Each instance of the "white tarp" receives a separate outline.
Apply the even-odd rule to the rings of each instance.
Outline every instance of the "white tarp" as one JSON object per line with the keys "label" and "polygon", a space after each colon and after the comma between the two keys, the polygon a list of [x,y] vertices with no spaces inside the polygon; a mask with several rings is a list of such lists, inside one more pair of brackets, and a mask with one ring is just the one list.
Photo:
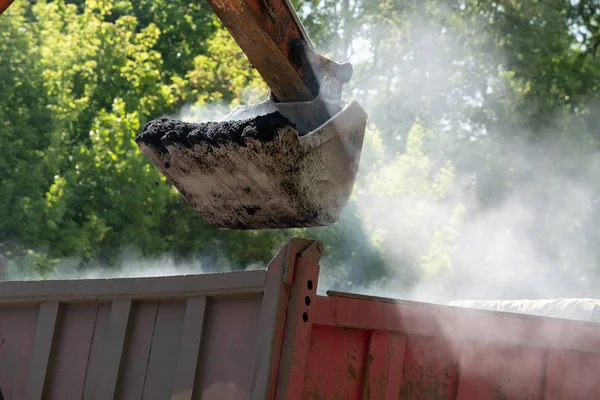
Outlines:
{"label": "white tarp", "polygon": [[454,301],[449,303],[450,306],[462,307],[495,311],[515,313],[532,315],[594,322],[600,322],[600,300],[588,298],[564,298],[560,299],[528,300],[470,300]]}

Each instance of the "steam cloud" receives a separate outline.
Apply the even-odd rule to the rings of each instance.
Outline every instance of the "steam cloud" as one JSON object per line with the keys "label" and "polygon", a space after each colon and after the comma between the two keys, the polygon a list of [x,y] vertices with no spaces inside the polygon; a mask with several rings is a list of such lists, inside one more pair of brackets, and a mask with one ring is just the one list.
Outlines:
{"label": "steam cloud", "polygon": [[[490,140],[490,132],[472,123],[472,118],[481,111],[482,93],[455,92],[462,101],[459,120],[449,121],[443,109],[435,109],[432,118],[439,120],[437,154],[431,155],[432,172],[442,168],[453,150],[452,143],[441,142],[445,125],[454,135],[472,138],[472,145],[463,147],[452,159],[480,170],[480,174],[467,172],[468,168],[457,168],[450,194],[442,199],[431,197],[420,198],[408,188],[386,196],[377,192],[382,188],[357,195],[357,208],[370,234],[377,237],[386,264],[387,280],[373,284],[360,284],[362,265],[349,265],[322,278],[321,291],[328,287],[374,295],[440,303],[464,299],[535,299],[596,296],[598,284],[595,241],[599,230],[591,223],[598,207],[596,174],[600,154],[568,158],[561,149],[561,138],[534,143],[519,139],[534,136],[523,127],[518,127],[518,134]],[[442,26],[428,23],[416,16],[410,26],[417,27],[405,35],[417,35],[418,53],[409,51],[404,55],[397,52],[358,54],[354,58],[385,66],[398,72],[398,87],[405,95],[372,95],[368,88],[377,73],[356,78],[360,83],[353,91],[364,104],[378,129],[395,132],[405,141],[407,128],[427,102],[434,103],[441,92],[448,93],[457,90],[449,85],[457,75],[470,76],[470,70],[487,68],[484,60],[473,60],[469,63],[457,63],[464,51],[464,44]],[[504,164],[500,168],[513,173],[514,186],[503,193],[492,206],[479,209],[476,187],[488,171],[483,170],[478,150],[491,143]],[[397,161],[388,159],[383,165],[375,166],[370,162],[360,162],[359,179],[363,185],[382,175],[393,185],[394,177],[384,174]],[[508,89],[497,79],[488,78],[473,85],[486,89],[487,96],[501,96]],[[452,259],[423,263],[423,256],[431,256],[428,247],[436,240]],[[560,130],[566,123],[557,114],[546,129],[550,132]],[[414,268],[418,276],[417,284],[407,289],[404,283]],[[366,147],[362,160],[374,158],[373,148]],[[500,120],[495,130],[508,130],[508,123]],[[357,282],[344,282],[340,276],[358,276]],[[454,239],[444,242],[438,232]],[[502,54],[493,54],[493,60],[502,60]],[[467,212],[457,217],[462,206]],[[434,270],[426,270],[433,263]]]}

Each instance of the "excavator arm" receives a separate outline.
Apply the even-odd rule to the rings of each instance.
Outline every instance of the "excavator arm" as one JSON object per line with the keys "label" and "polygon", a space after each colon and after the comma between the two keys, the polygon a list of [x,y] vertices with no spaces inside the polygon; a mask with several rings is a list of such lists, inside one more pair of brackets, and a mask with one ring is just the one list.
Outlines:
{"label": "excavator arm", "polygon": [[0,15],[3,14],[6,9],[12,4],[14,0],[0,0]]}
{"label": "excavator arm", "polygon": [[273,100],[284,102],[310,101],[320,94],[323,80],[326,76],[333,80],[328,93],[322,93],[326,98],[340,99],[342,85],[350,80],[353,71],[350,63],[339,64],[319,55],[315,49],[289,1],[290,0],[207,0],[212,8],[270,88]]}

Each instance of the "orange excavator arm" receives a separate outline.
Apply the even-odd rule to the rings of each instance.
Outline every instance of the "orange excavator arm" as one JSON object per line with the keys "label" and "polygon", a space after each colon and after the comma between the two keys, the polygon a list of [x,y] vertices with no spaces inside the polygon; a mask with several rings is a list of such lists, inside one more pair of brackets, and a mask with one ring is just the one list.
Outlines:
{"label": "orange excavator arm", "polygon": [[0,15],[12,4],[14,0],[0,0]]}
{"label": "orange excavator arm", "polygon": [[[350,63],[341,64],[330,60],[318,54],[298,18],[289,0],[206,0],[270,88],[273,100],[284,102],[311,101],[320,94],[325,97],[339,99],[342,85],[350,80],[353,71]],[[322,80],[326,77],[331,79],[334,85],[329,88],[330,93],[321,93]]]}

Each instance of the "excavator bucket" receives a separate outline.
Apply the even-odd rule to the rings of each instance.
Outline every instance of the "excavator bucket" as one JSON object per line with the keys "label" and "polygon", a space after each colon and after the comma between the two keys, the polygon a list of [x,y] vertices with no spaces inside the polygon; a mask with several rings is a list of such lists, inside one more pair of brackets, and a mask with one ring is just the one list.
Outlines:
{"label": "excavator bucket", "polygon": [[[223,122],[198,124],[188,123],[162,118],[150,122],[136,140],[141,150],[175,186],[180,193],[205,221],[215,227],[223,229],[261,229],[321,226],[335,223],[346,205],[352,192],[360,158],[367,117],[366,113],[356,101],[347,102],[337,114],[314,127],[302,119],[312,104],[277,104],[269,101],[254,108],[238,110]],[[268,112],[252,118],[243,118],[257,109]]]}
{"label": "excavator bucket", "polygon": [[321,226],[335,223],[349,200],[357,172],[367,119],[365,110],[355,100],[345,101],[341,100],[342,86],[352,77],[352,67],[349,63],[339,64],[317,54],[288,0],[207,0],[269,87],[269,98],[260,104],[237,108],[222,121],[197,124],[179,121],[163,117],[149,122],[136,140],[140,149],[175,186],[181,194],[206,222],[219,229],[265,229]]}

